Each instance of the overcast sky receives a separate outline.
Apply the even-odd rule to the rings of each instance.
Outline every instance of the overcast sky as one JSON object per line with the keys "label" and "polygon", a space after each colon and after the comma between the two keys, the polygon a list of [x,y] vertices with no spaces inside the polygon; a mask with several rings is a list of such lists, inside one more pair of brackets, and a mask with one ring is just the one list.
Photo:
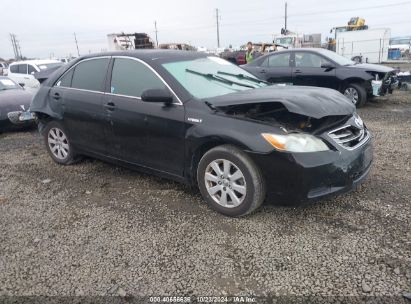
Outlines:
{"label": "overcast sky", "polygon": [[[152,0],[148,1],[132,0],[68,0],[64,1],[48,0],[1,0],[0,37],[0,58],[10,58],[14,56],[9,33],[17,34],[23,56],[45,58],[52,56],[60,57],[77,54],[73,33],[76,32],[81,54],[107,49],[107,34],[118,32],[146,32],[154,39],[154,21],[157,21],[159,43],[172,42],[186,42],[196,46],[203,46],[215,49],[217,45],[215,8],[220,10],[220,40],[222,46],[238,46],[250,40],[256,42],[271,42],[273,34],[278,33],[284,24],[284,1],[252,0],[177,0],[169,1]],[[370,28],[390,27],[392,36],[411,35],[411,1],[393,0],[288,0],[288,28],[299,33],[322,33],[323,41],[332,27],[346,24],[350,17],[357,16],[364,17]]]}

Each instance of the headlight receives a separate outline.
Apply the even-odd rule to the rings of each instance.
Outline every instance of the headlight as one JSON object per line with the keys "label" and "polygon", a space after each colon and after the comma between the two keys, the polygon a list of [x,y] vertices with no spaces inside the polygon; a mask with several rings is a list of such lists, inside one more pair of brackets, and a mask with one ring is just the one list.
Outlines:
{"label": "headlight", "polygon": [[263,133],[262,135],[264,139],[277,149],[280,150],[292,152],[310,152],[325,151],[329,150],[328,146],[320,139],[314,136],[306,134],[297,134],[279,135],[275,134]]}

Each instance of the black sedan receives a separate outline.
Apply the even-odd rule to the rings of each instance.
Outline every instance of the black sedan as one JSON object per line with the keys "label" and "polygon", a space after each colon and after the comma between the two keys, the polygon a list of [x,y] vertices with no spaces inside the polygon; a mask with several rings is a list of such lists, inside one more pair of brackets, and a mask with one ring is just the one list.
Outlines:
{"label": "black sedan", "polygon": [[271,83],[281,83],[297,85],[325,87],[338,90],[351,100],[358,107],[362,106],[370,97],[384,95],[388,92],[391,93],[396,84],[395,74],[395,70],[386,66],[371,64],[359,64],[350,60],[331,51],[323,49],[308,48],[306,49],[294,49],[276,52],[263,56],[242,67],[255,76]]}
{"label": "black sedan", "polygon": [[8,77],[0,76],[0,132],[8,130],[19,129],[34,125],[34,120],[31,113],[29,111],[30,104],[34,96],[36,91],[29,89],[25,89]]}
{"label": "black sedan", "polygon": [[65,165],[75,162],[78,155],[86,155],[198,186],[203,197],[212,208],[228,216],[242,216],[258,208],[265,201],[299,203],[350,190],[367,176],[372,162],[372,146],[369,132],[357,114],[354,106],[346,97],[334,90],[310,87],[285,87],[269,86],[239,67],[220,58],[201,53],[160,50],[135,51],[103,53],[80,58],[72,62],[45,81],[33,101],[31,108],[38,120],[40,133],[44,135],[46,148],[54,162]]}

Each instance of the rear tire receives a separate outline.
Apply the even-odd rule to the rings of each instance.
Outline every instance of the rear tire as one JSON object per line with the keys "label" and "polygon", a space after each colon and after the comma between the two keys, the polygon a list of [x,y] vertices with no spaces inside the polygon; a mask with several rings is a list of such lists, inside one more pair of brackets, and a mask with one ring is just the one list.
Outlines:
{"label": "rear tire", "polygon": [[219,212],[225,215],[233,217],[244,216],[251,213],[261,206],[265,198],[265,183],[261,171],[247,154],[235,147],[230,145],[222,145],[208,151],[200,160],[197,171],[197,176],[198,186],[203,197],[210,207]]}
{"label": "rear tire", "polygon": [[44,132],[44,137],[46,148],[49,154],[54,161],[59,164],[64,165],[70,165],[76,161],[76,155],[72,146],[68,138],[67,133],[61,123],[54,121],[49,121],[45,127]]}
{"label": "rear tire", "polygon": [[364,105],[367,101],[367,93],[364,87],[359,84],[355,83],[350,83],[344,88],[342,93],[353,102],[353,103],[356,107],[360,107]]}

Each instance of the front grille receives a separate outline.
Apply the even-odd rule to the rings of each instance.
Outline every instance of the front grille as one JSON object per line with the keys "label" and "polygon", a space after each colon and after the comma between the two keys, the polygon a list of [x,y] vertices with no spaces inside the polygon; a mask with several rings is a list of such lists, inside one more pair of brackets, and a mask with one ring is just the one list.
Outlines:
{"label": "front grille", "polygon": [[355,149],[359,147],[367,141],[369,137],[369,131],[364,127],[359,127],[351,125],[346,125],[346,126],[336,129],[328,133],[328,134],[336,143],[345,148],[351,150]]}

